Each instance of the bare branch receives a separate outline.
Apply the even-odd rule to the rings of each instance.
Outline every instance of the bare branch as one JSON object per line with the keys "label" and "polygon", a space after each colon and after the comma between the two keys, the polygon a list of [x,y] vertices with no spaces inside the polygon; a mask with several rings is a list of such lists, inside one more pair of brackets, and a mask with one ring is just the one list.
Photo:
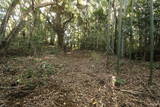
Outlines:
{"label": "bare branch", "polygon": [[70,18],[63,23],[63,27],[65,28],[65,27],[74,17],[73,13]]}

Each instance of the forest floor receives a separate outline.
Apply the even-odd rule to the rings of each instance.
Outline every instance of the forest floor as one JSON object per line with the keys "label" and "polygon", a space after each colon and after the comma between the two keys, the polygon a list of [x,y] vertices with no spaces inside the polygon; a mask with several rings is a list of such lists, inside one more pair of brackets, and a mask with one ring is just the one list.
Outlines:
{"label": "forest floor", "polygon": [[[56,54],[46,53],[39,56],[15,56],[1,57],[0,70],[0,107],[160,107],[160,71],[159,67],[155,67],[154,84],[150,87],[147,86],[148,77],[149,73],[148,63],[140,61],[130,61],[126,59],[121,61],[121,72],[116,76],[116,57],[112,56],[108,56],[104,54],[99,52],[87,51],[73,51],[66,54]],[[118,78],[116,86],[113,85],[113,77]]]}

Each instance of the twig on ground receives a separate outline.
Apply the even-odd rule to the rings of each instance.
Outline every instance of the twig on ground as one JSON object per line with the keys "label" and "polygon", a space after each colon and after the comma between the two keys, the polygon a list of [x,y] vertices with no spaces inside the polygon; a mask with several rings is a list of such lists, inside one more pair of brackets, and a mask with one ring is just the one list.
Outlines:
{"label": "twig on ground", "polygon": [[26,87],[23,85],[19,86],[11,87],[0,87],[0,90],[9,89],[16,89]]}
{"label": "twig on ground", "polygon": [[130,90],[126,90],[118,88],[115,88],[116,91],[118,91],[131,94],[133,95],[137,95],[144,94],[143,92]]}

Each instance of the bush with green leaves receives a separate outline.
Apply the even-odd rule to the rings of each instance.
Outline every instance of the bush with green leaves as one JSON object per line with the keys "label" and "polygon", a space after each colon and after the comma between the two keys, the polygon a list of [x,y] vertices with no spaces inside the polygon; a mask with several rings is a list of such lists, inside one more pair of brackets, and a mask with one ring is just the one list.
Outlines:
{"label": "bush with green leaves", "polygon": [[126,80],[121,78],[117,78],[115,84],[116,86],[120,86],[126,84]]}

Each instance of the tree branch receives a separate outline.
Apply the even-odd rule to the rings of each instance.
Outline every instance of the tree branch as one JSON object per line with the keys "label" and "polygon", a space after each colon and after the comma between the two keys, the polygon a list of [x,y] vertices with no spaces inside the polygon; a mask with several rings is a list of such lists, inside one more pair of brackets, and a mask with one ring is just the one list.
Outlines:
{"label": "tree branch", "polygon": [[72,14],[70,18],[63,23],[63,27],[65,28],[68,23],[73,19],[74,15]]}
{"label": "tree branch", "polygon": [[7,10],[6,14],[3,19],[2,22],[1,27],[0,25],[0,44],[2,40],[1,39],[3,39],[4,35],[5,37],[6,28],[8,21],[14,9],[19,2],[19,0],[14,0],[11,4]]}

